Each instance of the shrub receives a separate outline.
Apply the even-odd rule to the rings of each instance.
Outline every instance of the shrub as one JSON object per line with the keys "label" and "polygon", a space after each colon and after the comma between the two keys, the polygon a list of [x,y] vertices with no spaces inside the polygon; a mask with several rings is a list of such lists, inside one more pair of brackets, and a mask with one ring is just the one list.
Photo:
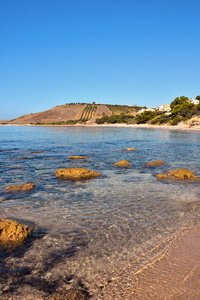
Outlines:
{"label": "shrub", "polygon": [[99,118],[96,119],[96,123],[99,124],[109,123],[113,124],[118,123],[126,123],[130,122],[129,123],[134,121],[135,119],[135,117],[131,115],[119,114],[121,115],[113,115],[109,116],[105,115],[103,117]]}
{"label": "shrub", "polygon": [[150,120],[156,117],[157,113],[153,111],[148,110],[143,112],[142,113],[137,115],[136,118],[137,124],[144,124]]}
{"label": "shrub", "polygon": [[69,120],[64,123],[68,124],[76,124],[78,122],[75,120]]}
{"label": "shrub", "polygon": [[175,116],[171,123],[169,124],[173,126],[178,124],[181,120],[180,116]]}
{"label": "shrub", "polygon": [[170,115],[166,115],[162,114],[162,115],[152,120],[151,123],[152,125],[157,124],[163,124],[167,123],[171,120],[171,116]]}

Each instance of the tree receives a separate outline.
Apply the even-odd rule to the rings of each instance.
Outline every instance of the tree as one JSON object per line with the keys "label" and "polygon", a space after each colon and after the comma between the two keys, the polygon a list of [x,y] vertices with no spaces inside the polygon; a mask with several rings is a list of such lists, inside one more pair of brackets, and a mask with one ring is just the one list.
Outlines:
{"label": "tree", "polygon": [[189,99],[187,97],[183,96],[182,97],[178,97],[170,104],[172,111],[171,109],[171,113],[175,118],[175,116],[179,116],[187,119],[192,117],[192,116],[195,112],[195,105],[192,103],[188,102]]}
{"label": "tree", "polygon": [[189,98],[184,96],[180,96],[182,97],[178,97],[173,100],[175,101],[172,101],[170,105],[171,109],[173,109],[176,105],[180,105],[184,103],[184,102],[188,102],[186,101],[190,99]]}
{"label": "tree", "polygon": [[148,110],[146,111],[145,111],[140,114],[139,114],[136,116],[136,120],[137,124],[144,124],[148,121],[154,118],[157,114],[157,113],[153,111]]}
{"label": "tree", "polygon": [[200,100],[200,95],[196,96],[196,99],[199,100]]}

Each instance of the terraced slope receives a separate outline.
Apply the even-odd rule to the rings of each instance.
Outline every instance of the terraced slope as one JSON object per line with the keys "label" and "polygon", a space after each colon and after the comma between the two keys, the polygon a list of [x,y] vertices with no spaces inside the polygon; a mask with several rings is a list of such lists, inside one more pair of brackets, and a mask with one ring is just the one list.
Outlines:
{"label": "terraced slope", "polygon": [[97,105],[93,103],[92,104],[88,104],[85,108],[81,116],[80,120],[86,121],[89,120],[95,116],[97,109]]}

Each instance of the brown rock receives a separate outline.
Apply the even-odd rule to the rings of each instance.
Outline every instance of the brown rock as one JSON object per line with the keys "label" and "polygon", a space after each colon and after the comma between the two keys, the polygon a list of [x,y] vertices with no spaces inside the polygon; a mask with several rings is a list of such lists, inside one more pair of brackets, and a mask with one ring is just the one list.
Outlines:
{"label": "brown rock", "polygon": [[30,234],[32,230],[31,228],[25,225],[22,225],[18,223],[18,222],[11,219],[0,219],[0,244],[7,246],[14,244],[19,244],[23,242]]}
{"label": "brown rock", "polygon": [[11,191],[27,191],[32,190],[35,186],[35,184],[29,183],[27,183],[27,184],[15,186],[10,186],[6,187],[6,190]]}
{"label": "brown rock", "polygon": [[127,148],[127,151],[135,151],[135,149],[133,148]]}
{"label": "brown rock", "polygon": [[57,178],[58,177],[63,179],[74,180],[79,180],[88,179],[101,176],[101,173],[98,173],[93,171],[89,169],[81,168],[68,168],[64,169],[60,169],[56,170],[55,174]]}
{"label": "brown rock", "polygon": [[44,153],[46,151],[33,151],[30,153],[37,154]]}
{"label": "brown rock", "polygon": [[83,300],[88,299],[88,293],[84,291],[76,289],[72,289],[62,292],[57,292],[52,295],[51,295],[46,299],[53,300]]}
{"label": "brown rock", "polygon": [[146,165],[151,166],[159,166],[164,164],[164,162],[160,160],[156,160],[154,161],[153,161],[146,163]]}
{"label": "brown rock", "polygon": [[193,174],[187,169],[176,169],[176,170],[168,172],[169,173],[160,174],[156,174],[157,178],[162,179],[189,179],[198,180],[197,176],[196,176]]}
{"label": "brown rock", "polygon": [[68,159],[88,159],[88,157],[86,156],[69,156]]}
{"label": "brown rock", "polygon": [[116,166],[123,167],[127,167],[132,165],[126,160],[121,160],[123,161],[120,161],[116,163],[113,164]]}

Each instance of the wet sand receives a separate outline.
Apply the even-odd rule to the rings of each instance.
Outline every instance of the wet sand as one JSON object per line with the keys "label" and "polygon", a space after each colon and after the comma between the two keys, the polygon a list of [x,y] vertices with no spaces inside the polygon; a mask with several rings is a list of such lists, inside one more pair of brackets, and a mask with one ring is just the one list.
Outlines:
{"label": "wet sand", "polygon": [[119,274],[117,278],[108,283],[102,290],[101,294],[96,299],[101,299],[132,300],[163,299],[188,300],[190,299],[195,300],[200,299],[200,227],[196,227],[184,232],[174,240],[168,243],[164,251],[157,258],[150,262],[144,267],[136,271],[135,270],[131,271],[131,267],[129,267]]}

